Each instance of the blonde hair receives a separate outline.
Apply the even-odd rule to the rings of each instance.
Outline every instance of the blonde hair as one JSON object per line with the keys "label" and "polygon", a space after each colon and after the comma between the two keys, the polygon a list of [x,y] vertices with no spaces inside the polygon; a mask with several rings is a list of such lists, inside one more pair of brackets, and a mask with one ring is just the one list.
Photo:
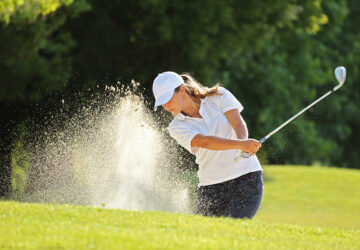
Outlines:
{"label": "blonde hair", "polygon": [[[202,99],[208,96],[221,95],[223,95],[218,92],[218,87],[221,85],[218,83],[212,87],[208,87],[204,86],[193,78],[190,74],[186,73],[184,73],[180,75],[183,79],[184,80],[184,84],[183,85],[187,93],[191,95],[193,97]],[[181,88],[179,87],[174,91],[177,91]]]}

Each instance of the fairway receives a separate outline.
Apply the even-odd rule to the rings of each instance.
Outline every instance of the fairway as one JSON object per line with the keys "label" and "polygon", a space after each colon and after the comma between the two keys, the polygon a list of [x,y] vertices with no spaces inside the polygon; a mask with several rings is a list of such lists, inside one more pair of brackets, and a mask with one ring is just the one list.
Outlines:
{"label": "fairway", "polygon": [[264,172],[265,180],[263,201],[257,215],[255,216],[255,220],[263,222],[289,223],[301,225],[355,229],[360,230],[360,171],[356,170],[325,167],[311,167],[299,166],[295,167],[287,166],[276,166],[266,167],[265,165]]}
{"label": "fairway", "polygon": [[224,218],[209,218],[198,216],[157,212],[136,212],[85,207],[64,205],[50,205],[24,204],[12,202],[0,202],[0,249],[18,248],[35,249],[44,249],[48,248],[57,249],[157,249],[161,248],[174,249],[251,249],[277,249],[281,248],[316,249],[358,249],[360,245],[360,231],[353,231],[341,229],[324,229],[282,224],[273,224]]}
{"label": "fairway", "polygon": [[358,171],[331,168],[278,166],[276,167],[265,167],[265,190],[264,199],[259,212],[252,221],[226,218],[210,218],[191,215],[157,212],[126,211],[117,209],[108,209],[68,205],[34,204],[5,201],[0,202],[0,249],[18,248],[95,249],[156,249],[160,248],[175,249],[189,248],[194,249],[277,249],[281,248],[292,249],[360,249],[359,213],[357,209],[359,205],[358,188],[360,175]]}

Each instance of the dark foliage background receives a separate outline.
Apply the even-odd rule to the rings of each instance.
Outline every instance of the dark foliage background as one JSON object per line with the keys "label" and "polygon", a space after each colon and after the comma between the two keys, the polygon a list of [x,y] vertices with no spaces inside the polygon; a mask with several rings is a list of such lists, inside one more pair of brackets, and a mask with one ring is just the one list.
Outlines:
{"label": "dark foliage background", "polygon": [[[334,165],[339,167],[360,168],[360,159],[358,145],[360,141],[359,81],[360,77],[360,7],[355,0],[282,0],[250,1],[236,0],[212,1],[206,0],[184,1],[151,0],[137,1],[111,0],[59,0],[50,2],[29,0],[26,5],[17,0],[5,2],[0,6],[0,173],[0,196],[5,196],[11,192],[11,154],[14,141],[19,132],[19,127],[28,131],[38,131],[46,121],[49,113],[58,111],[58,105],[52,105],[65,97],[83,102],[86,98],[90,99],[92,95],[82,94],[83,99],[78,100],[79,93],[95,92],[119,81],[128,85],[133,78],[142,84],[150,108],[153,103],[151,89],[152,81],[159,72],[170,70],[178,72],[190,72],[202,83],[209,86],[219,82],[234,93],[245,107],[242,114],[247,122],[251,137],[259,139],[335,85],[334,68],[342,64],[348,69],[348,78],[344,87],[288,126],[266,143],[259,154],[264,163],[319,164]],[[188,159],[189,155],[183,151],[183,158]],[[68,117],[73,107],[68,107]],[[185,159],[184,164],[190,165]]]}

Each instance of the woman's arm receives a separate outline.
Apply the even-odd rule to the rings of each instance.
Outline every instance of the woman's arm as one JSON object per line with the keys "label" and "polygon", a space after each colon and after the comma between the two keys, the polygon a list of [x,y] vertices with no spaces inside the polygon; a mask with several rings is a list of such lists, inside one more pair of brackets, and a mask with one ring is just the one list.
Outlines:
{"label": "woman's arm", "polygon": [[258,151],[261,146],[261,143],[253,139],[249,139],[237,140],[226,139],[214,136],[206,136],[199,134],[198,134],[192,139],[191,143],[191,147],[195,147],[204,148],[212,150],[221,150],[240,149],[252,155]]}
{"label": "woman's arm", "polygon": [[236,134],[238,139],[247,139],[248,137],[248,130],[245,122],[240,114],[239,110],[237,109],[233,109],[226,112],[225,113],[226,116],[229,122],[233,128]]}

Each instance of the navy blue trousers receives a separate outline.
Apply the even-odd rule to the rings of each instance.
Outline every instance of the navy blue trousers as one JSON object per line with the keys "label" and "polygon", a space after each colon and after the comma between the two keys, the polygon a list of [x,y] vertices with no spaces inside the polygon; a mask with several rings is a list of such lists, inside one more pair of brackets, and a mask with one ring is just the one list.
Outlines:
{"label": "navy blue trousers", "polygon": [[263,191],[263,180],[261,171],[257,171],[238,177],[238,178],[221,183],[212,185],[202,186],[197,189],[197,197],[195,203],[195,214],[200,214],[206,216],[221,216],[237,218],[252,218],[258,210],[262,199]]}

